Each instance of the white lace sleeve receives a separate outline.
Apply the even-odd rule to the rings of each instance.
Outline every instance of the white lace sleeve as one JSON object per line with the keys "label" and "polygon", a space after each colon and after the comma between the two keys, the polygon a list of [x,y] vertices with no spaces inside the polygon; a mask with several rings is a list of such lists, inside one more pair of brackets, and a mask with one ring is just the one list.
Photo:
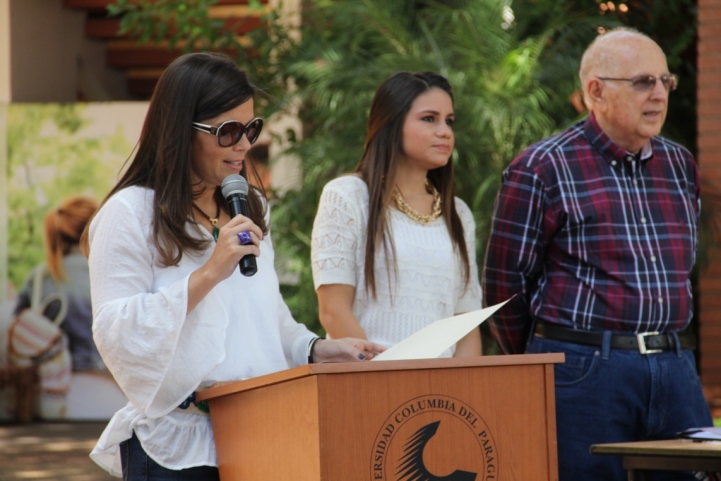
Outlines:
{"label": "white lace sleeve", "polygon": [[356,252],[362,240],[362,221],[359,207],[356,200],[358,196],[348,192],[345,188],[362,181],[356,178],[342,177],[327,184],[322,193],[312,232],[311,258],[315,289],[325,284],[345,284],[355,286],[357,277]]}
{"label": "white lace sleeve", "polygon": [[470,208],[460,199],[456,197],[456,207],[463,226],[470,268],[470,276],[467,288],[462,284],[460,294],[455,309],[455,313],[462,313],[482,309],[481,300],[482,295],[479,280],[476,258],[475,231],[475,222]]}

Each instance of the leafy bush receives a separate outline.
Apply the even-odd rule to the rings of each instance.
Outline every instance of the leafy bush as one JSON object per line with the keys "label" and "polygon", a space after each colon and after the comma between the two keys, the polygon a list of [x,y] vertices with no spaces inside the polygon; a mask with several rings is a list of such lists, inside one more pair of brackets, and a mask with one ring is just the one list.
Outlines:
{"label": "leafy bush", "polygon": [[[327,181],[354,168],[362,153],[367,116],[373,94],[382,81],[399,70],[432,70],[447,76],[454,90],[456,115],[456,148],[453,154],[457,195],[467,202],[475,214],[477,259],[482,265],[492,208],[502,170],[524,147],[562,129],[582,116],[571,100],[579,87],[577,75],[581,53],[601,28],[610,28],[637,14],[639,25],[658,25],[648,19],[657,2],[643,3],[625,16],[618,12],[600,16],[598,1],[529,0],[512,4],[507,0],[304,0],[301,25],[288,29],[288,20],[274,11],[263,14],[263,27],[251,33],[244,49],[232,35],[193,36],[186,48],[213,48],[233,52],[265,94],[256,100],[260,113],[267,117],[279,111],[297,112],[304,125],[303,133],[288,132],[284,139],[289,147],[286,153],[296,155],[301,161],[302,184],[299,190],[277,193],[273,214],[274,240],[279,256],[300,281],[282,289],[295,318],[321,333],[309,261],[312,224],[321,190]],[[141,0],[129,5],[128,0],[119,0],[116,13],[124,12],[123,25],[125,30],[157,39],[174,24],[176,30],[209,32],[207,8],[214,0],[184,1],[182,14],[173,10],[175,2]],[[690,0],[683,0],[666,9],[672,12],[690,4]],[[676,50],[668,59],[683,64],[684,60]],[[678,42],[688,49],[688,36],[683,34]]]}

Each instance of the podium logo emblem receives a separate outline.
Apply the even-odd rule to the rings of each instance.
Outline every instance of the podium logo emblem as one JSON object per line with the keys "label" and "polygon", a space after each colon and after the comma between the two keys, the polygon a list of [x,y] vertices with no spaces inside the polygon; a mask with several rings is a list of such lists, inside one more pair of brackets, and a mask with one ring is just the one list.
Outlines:
{"label": "podium logo emblem", "polygon": [[407,401],[393,411],[386,420],[375,438],[371,456],[371,479],[391,481],[498,481],[498,454],[493,436],[481,416],[466,403],[458,399],[443,395],[425,395]]}
{"label": "podium logo emblem", "polygon": [[423,453],[427,443],[436,434],[440,421],[435,421],[424,426],[417,431],[406,444],[404,448],[404,454],[400,461],[399,471],[400,476],[399,480],[404,481],[475,481],[477,477],[477,473],[457,470],[447,476],[437,476],[430,473],[423,460]]}

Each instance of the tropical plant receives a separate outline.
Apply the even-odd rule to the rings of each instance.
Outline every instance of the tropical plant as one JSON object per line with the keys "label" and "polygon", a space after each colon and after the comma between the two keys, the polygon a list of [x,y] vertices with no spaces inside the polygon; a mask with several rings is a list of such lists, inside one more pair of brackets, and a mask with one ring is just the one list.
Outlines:
{"label": "tropical plant", "polygon": [[286,298],[293,309],[295,302],[302,302],[304,310],[297,309],[293,312],[306,323],[317,318],[312,279],[308,261],[310,254],[309,238],[316,205],[323,185],[337,175],[351,171],[361,156],[368,109],[375,90],[384,79],[399,70],[434,70],[448,77],[454,89],[456,112],[456,149],[454,156],[457,195],[468,202],[476,217],[477,231],[477,259],[482,263],[491,210],[502,168],[525,146],[551,133],[557,127],[551,116],[553,91],[538,81],[539,59],[550,33],[534,38],[518,39],[512,30],[503,28],[503,2],[478,0],[461,7],[432,3],[420,7],[411,2],[335,2],[318,5],[305,17],[300,44],[277,55],[279,71],[293,79],[302,105],[300,116],[306,126],[305,138],[290,148],[302,160],[303,184],[302,189],[286,193],[275,212],[276,240],[282,249],[292,249],[299,261],[301,281]]}
{"label": "tropical plant", "polygon": [[[246,51],[231,38],[223,37],[213,47],[238,52],[238,60],[267,94],[256,102],[265,117],[283,110],[297,113],[304,125],[303,133],[288,132],[285,139],[290,148],[284,153],[299,157],[303,182],[299,189],[277,194],[273,214],[274,243],[281,257],[287,260],[283,267],[295,272],[300,282],[282,288],[294,317],[320,332],[310,265],[310,233],[321,189],[328,180],[352,170],[362,154],[366,118],[374,91],[385,78],[400,70],[432,70],[446,75],[454,88],[456,116],[456,148],[453,154],[457,195],[468,203],[475,214],[477,259],[482,264],[492,207],[502,170],[515,155],[531,143],[567,126],[581,115],[570,100],[578,87],[577,73],[580,54],[601,28],[608,28],[622,23],[619,14],[599,16],[599,1],[560,2],[549,0],[515,2],[512,8],[510,0],[306,0],[302,4],[302,24],[293,30],[275,9],[263,15],[263,27],[250,34]],[[141,30],[147,39],[162,40],[155,25],[163,24],[180,31],[189,17],[202,32],[208,27],[203,18],[213,0],[185,1],[182,18],[174,13],[166,0],[119,1],[115,13],[125,13],[122,24],[127,31]]]}

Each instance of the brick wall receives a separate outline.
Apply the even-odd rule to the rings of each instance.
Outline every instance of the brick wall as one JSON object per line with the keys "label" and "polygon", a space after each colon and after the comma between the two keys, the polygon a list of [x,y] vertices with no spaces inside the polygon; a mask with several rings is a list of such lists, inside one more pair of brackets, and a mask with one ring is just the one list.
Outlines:
{"label": "brick wall", "polygon": [[[707,195],[721,196],[721,0],[698,0],[698,158],[703,185]],[[712,403],[721,406],[721,247],[718,239],[701,269],[699,287],[699,312],[700,368],[702,380]],[[721,220],[721,210],[715,213],[716,221]]]}

